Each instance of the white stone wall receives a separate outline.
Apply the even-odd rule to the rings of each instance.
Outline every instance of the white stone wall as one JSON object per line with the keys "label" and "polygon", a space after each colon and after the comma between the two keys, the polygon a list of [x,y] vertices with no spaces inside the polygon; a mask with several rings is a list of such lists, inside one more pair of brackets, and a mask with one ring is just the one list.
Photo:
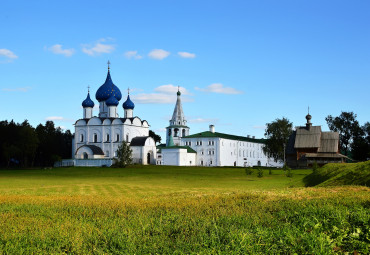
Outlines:
{"label": "white stone wall", "polygon": [[[87,122],[87,124],[85,120],[80,120],[76,122],[75,129],[74,150],[73,154],[82,146],[87,144],[91,145],[95,145],[101,148],[105,154],[105,158],[110,158],[115,157],[115,153],[122,141],[126,141],[130,142],[134,137],[141,136],[149,136],[149,125],[145,120],[143,124],[139,118],[134,118],[132,122],[128,118],[124,123],[119,119],[115,119],[112,123],[110,119],[106,119],[102,122],[100,118],[94,117]],[[96,136],[96,143],[95,140],[95,134]],[[83,140],[81,141],[82,136]]]}
{"label": "white stone wall", "polygon": [[[183,138],[181,142],[181,146],[189,146],[197,152],[197,166],[254,166],[260,165],[263,166],[272,166],[271,160],[263,152],[263,144],[255,142],[249,142],[220,138],[205,138]],[[274,164],[274,166],[280,164]]]}
{"label": "white stone wall", "polygon": [[163,165],[184,166],[195,166],[196,164],[196,154],[194,153],[189,153],[188,154],[187,149],[179,148],[170,148],[166,149],[162,149],[162,153],[161,153]]}

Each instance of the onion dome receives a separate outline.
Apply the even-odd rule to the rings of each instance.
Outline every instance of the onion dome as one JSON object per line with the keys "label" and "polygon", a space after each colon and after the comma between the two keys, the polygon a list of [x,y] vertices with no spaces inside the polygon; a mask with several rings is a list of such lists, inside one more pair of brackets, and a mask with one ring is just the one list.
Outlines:
{"label": "onion dome", "polygon": [[117,106],[119,103],[119,101],[115,98],[113,94],[105,101],[105,102],[107,106]]}
{"label": "onion dome", "polygon": [[129,95],[128,94],[127,99],[123,104],[123,108],[126,109],[134,109],[135,105],[131,100]]}
{"label": "onion dome", "polygon": [[113,84],[110,74],[109,68],[108,66],[108,71],[105,83],[102,85],[100,87],[97,91],[96,94],[96,98],[99,102],[104,101],[110,98],[111,94],[112,95],[119,101],[120,99],[121,101],[122,95],[119,89],[116,85]]}
{"label": "onion dome", "polygon": [[177,96],[181,96],[181,93],[179,88],[180,88],[178,85],[178,89]]}
{"label": "onion dome", "polygon": [[91,99],[89,93],[89,91],[87,97],[82,103],[82,107],[89,107],[93,108],[95,104],[94,103]]}

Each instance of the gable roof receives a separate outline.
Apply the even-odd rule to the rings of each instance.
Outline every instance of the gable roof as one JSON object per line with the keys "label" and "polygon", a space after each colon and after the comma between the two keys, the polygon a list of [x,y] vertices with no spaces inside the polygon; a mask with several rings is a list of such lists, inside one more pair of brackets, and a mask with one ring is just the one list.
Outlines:
{"label": "gable roof", "polygon": [[308,129],[304,126],[296,128],[296,134],[294,148],[319,148],[320,146],[321,132],[321,126],[312,126]]}
{"label": "gable roof", "polygon": [[265,139],[259,139],[251,138],[240,136],[233,135],[216,132],[206,131],[204,132],[203,132],[187,136],[183,137],[182,138],[182,139],[191,138],[220,138],[232,140],[248,142],[259,143],[265,143]]}
{"label": "gable roof", "polygon": [[145,136],[141,137],[136,137],[131,140],[130,146],[144,146],[146,141],[149,137],[150,136]]}
{"label": "gable roof", "polygon": [[321,135],[321,141],[319,149],[318,147],[318,152],[323,153],[337,153],[339,148],[339,133],[337,132],[322,132]]}

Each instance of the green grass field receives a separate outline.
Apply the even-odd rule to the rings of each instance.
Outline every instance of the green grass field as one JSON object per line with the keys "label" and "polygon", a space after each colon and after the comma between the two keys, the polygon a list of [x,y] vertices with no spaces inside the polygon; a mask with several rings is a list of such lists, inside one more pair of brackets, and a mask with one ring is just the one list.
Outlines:
{"label": "green grass field", "polygon": [[293,170],[293,178],[287,178],[283,170],[272,170],[272,175],[265,169],[263,178],[258,178],[256,171],[251,175],[246,175],[244,168],[219,168],[148,166],[133,166],[124,169],[106,168],[71,168],[24,170],[0,170],[0,254],[222,254],[302,254],[369,253],[370,189],[362,186],[305,187],[307,177],[312,170]]}

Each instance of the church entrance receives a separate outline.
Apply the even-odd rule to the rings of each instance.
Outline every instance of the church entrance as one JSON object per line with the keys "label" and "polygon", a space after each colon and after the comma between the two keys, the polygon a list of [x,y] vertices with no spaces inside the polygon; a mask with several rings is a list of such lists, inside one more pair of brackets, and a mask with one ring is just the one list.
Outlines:
{"label": "church entrance", "polygon": [[83,159],[88,159],[88,155],[85,151],[83,154]]}
{"label": "church entrance", "polygon": [[147,164],[150,164],[151,160],[151,156],[150,153],[147,153]]}

